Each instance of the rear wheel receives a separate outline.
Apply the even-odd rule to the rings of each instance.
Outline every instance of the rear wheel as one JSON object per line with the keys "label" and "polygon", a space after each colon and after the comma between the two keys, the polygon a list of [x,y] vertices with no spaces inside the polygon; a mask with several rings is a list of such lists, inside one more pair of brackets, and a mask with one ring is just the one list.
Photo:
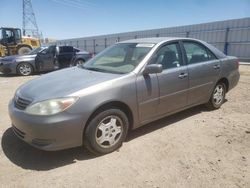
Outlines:
{"label": "rear wheel", "polygon": [[17,51],[18,55],[24,55],[29,53],[32,49],[31,47],[27,46],[21,46],[19,47],[18,47]]}
{"label": "rear wheel", "polygon": [[84,144],[87,149],[92,152],[98,154],[106,154],[114,151],[118,149],[122,144],[126,137],[128,129],[129,123],[128,119],[125,113],[122,111],[118,109],[109,109],[103,111],[99,113],[91,120],[86,129],[84,136]]}
{"label": "rear wheel", "polygon": [[28,63],[20,63],[17,67],[17,73],[22,76],[27,76],[32,74],[33,73],[33,69],[32,65],[31,65]]}
{"label": "rear wheel", "polygon": [[213,110],[216,109],[220,108],[223,103],[225,99],[226,89],[226,87],[224,83],[220,82],[221,83],[217,83],[212,93],[209,101],[209,102],[205,105],[209,108]]}
{"label": "rear wheel", "polygon": [[85,63],[85,61],[83,59],[79,59],[75,61],[75,66],[81,65]]}

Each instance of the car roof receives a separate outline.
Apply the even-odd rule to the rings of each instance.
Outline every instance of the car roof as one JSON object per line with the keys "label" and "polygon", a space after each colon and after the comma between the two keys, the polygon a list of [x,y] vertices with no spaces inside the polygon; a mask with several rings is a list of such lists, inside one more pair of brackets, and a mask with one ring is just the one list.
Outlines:
{"label": "car roof", "polygon": [[176,40],[192,40],[199,41],[196,39],[188,38],[172,37],[156,37],[152,38],[145,38],[133,39],[120,42],[118,43],[155,43],[153,44],[164,42]]}
{"label": "car roof", "polygon": [[226,56],[226,55],[213,46],[207,43],[207,42],[192,38],[178,37],[155,37],[153,38],[145,38],[133,39],[120,42],[118,43],[146,43],[155,44],[167,42],[172,41],[180,40],[184,40],[195,41],[201,43],[207,47],[219,58],[225,58]]}

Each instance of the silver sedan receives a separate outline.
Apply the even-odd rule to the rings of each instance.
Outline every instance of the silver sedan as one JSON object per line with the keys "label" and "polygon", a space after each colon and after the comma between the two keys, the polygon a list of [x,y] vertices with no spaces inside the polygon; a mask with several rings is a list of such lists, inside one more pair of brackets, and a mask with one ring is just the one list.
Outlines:
{"label": "silver sedan", "polygon": [[205,104],[211,109],[218,109],[223,103],[227,92],[237,85],[239,79],[238,62],[237,58],[227,56],[212,46],[203,41],[187,38],[148,38],[146,39],[136,39],[118,43],[108,48],[85,64],[47,74],[26,83],[17,89],[13,99],[9,102],[9,113],[12,123],[13,130],[18,137],[35,147],[45,150],[59,150],[83,145],[94,153],[105,154],[114,151],[121,146],[129,130],[134,129],[163,117],[200,104]]}

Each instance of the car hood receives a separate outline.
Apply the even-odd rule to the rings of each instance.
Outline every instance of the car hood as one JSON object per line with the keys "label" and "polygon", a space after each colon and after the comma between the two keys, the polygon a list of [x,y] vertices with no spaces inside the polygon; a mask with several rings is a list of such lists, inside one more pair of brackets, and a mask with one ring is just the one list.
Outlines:
{"label": "car hood", "polygon": [[64,97],[68,96],[87,88],[92,86],[92,87],[98,84],[115,79],[123,75],[115,74],[105,73],[87,70],[79,67],[72,67],[74,68],[69,68],[53,72],[53,73],[46,74],[36,79],[30,81],[21,86],[17,91],[17,95],[26,99],[31,100],[34,102],[50,99]]}
{"label": "car hood", "polygon": [[20,56],[20,55],[7,56],[1,59],[3,61],[12,61],[20,59],[31,59],[32,57],[32,59],[36,57],[36,53],[35,55],[24,55]]}

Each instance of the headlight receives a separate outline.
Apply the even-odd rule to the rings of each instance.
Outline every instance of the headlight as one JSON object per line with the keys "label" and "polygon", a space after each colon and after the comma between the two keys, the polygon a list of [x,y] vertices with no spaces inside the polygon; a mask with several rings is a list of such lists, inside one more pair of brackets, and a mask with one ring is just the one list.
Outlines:
{"label": "headlight", "polygon": [[78,98],[76,97],[69,97],[67,98],[62,98],[54,99],[38,102],[27,107],[25,110],[26,113],[34,115],[52,115],[61,112],[65,110],[71,106],[76,102]]}

